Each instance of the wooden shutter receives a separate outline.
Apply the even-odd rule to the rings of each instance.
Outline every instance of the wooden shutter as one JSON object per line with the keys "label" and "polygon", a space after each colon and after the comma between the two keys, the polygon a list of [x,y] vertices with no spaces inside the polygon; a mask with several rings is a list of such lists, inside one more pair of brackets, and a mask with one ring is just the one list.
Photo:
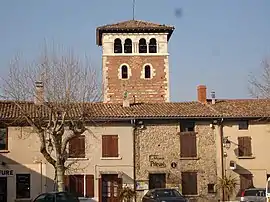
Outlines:
{"label": "wooden shutter", "polygon": [[70,185],[69,180],[69,175],[64,175],[64,181],[65,189],[66,191],[70,191],[70,190],[69,183]]}
{"label": "wooden shutter", "polygon": [[181,157],[196,157],[197,155],[197,151],[196,134],[194,133],[190,133],[190,132],[188,133],[181,133],[180,136],[180,153]]}
{"label": "wooden shutter", "polygon": [[245,136],[243,137],[238,137],[238,155],[241,156],[250,156],[252,155],[251,142],[251,137]]}
{"label": "wooden shutter", "polygon": [[83,135],[72,139],[71,141],[70,139],[69,146],[69,157],[74,158],[85,158],[85,136]]}
{"label": "wooden shutter", "polygon": [[102,138],[102,156],[105,157],[118,157],[118,135],[103,135]]}
{"label": "wooden shutter", "polygon": [[182,193],[185,195],[197,195],[197,173],[195,172],[182,172]]}
{"label": "wooden shutter", "polygon": [[111,147],[110,156],[113,157],[118,157],[118,135],[111,135]]}
{"label": "wooden shutter", "polygon": [[86,197],[94,197],[94,175],[86,175]]}

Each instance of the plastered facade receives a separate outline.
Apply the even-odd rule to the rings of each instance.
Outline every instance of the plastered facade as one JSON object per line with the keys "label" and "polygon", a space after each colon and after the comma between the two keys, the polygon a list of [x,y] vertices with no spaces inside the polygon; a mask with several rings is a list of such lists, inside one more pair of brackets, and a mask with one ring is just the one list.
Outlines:
{"label": "plastered facade", "polygon": [[[94,175],[94,197],[89,201],[97,201],[99,193],[98,178],[100,178],[102,173],[115,174],[116,172],[123,181],[123,185],[133,186],[133,172],[134,168],[133,163],[133,127],[123,125],[121,126],[105,126],[89,127],[89,132],[85,132],[86,142],[86,157],[77,159],[68,159],[67,163],[75,162],[75,164],[65,173],[69,175],[74,174],[89,174]],[[8,151],[0,151],[0,161],[5,163],[5,165],[0,165],[0,169],[8,170],[12,169],[14,172],[13,176],[9,176],[7,179],[8,193],[8,201],[14,201],[16,194],[16,174],[20,173],[29,174],[31,175],[31,196],[28,200],[32,199],[42,192],[53,191],[54,168],[45,160],[39,151],[40,144],[37,135],[34,133],[29,133],[32,128],[12,127],[8,127],[8,133],[9,137],[8,142]],[[102,135],[118,135],[118,145],[119,157],[113,158],[102,158]]]}
{"label": "plastered facade", "polygon": [[[197,143],[197,158],[180,158],[180,139],[179,134],[180,128],[177,122],[173,123],[153,124],[149,124],[145,123],[145,129],[141,130],[136,130],[136,180],[145,181],[145,183],[149,183],[149,173],[166,173],[166,187],[178,187],[181,192],[181,172],[186,171],[197,171],[197,185],[198,195],[189,197],[195,198],[199,201],[216,201],[216,194],[209,194],[207,185],[213,183],[215,184],[217,179],[216,164],[216,160],[215,133],[213,129],[209,127],[209,123],[205,122],[201,123],[196,121]],[[164,158],[163,162],[166,166],[161,168],[159,167],[151,166],[149,159],[149,155],[157,155]],[[140,199],[147,190],[137,191]],[[174,162],[178,165],[174,168],[170,165]]]}
{"label": "plastered facade", "polygon": [[[161,102],[169,102],[170,98],[169,93],[169,73],[168,50],[167,33],[157,33],[159,34],[149,33],[112,33],[108,34],[104,33],[102,38],[103,50],[103,90],[104,94],[103,98],[106,103],[123,103],[123,95],[126,90],[128,92],[130,103],[137,102],[150,102],[154,103]],[[146,39],[148,45],[150,39],[155,38],[157,42],[157,53],[139,53],[139,40],[142,38]],[[119,37],[122,41],[123,51],[124,49],[124,41],[128,38],[132,40],[132,53],[114,53],[114,40]],[[128,79],[121,79],[121,66],[125,64],[128,68]],[[151,78],[148,79],[144,78],[144,69],[145,65],[151,65]]]}

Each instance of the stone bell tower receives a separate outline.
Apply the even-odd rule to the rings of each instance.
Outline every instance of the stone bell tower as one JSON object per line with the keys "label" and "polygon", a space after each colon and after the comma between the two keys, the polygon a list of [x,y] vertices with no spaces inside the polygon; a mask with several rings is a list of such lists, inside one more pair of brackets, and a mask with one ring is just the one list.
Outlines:
{"label": "stone bell tower", "polygon": [[102,46],[103,54],[102,53],[103,83],[103,98],[105,103],[122,103],[124,94],[128,93],[128,98],[131,103],[154,103],[169,102],[170,97],[169,92],[169,81],[168,42],[173,32],[174,27],[136,20],[130,20],[114,24],[102,26],[97,28],[97,45]]}

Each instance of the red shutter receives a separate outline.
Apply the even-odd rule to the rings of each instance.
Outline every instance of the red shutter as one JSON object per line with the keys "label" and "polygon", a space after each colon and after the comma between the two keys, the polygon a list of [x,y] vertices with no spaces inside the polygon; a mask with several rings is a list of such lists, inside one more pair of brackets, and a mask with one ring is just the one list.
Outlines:
{"label": "red shutter", "polygon": [[89,197],[94,197],[94,175],[86,175],[86,196]]}

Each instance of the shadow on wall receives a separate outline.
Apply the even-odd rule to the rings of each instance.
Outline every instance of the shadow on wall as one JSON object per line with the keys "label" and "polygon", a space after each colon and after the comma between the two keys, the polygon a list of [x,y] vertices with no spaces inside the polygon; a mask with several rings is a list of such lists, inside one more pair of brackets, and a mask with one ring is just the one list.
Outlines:
{"label": "shadow on wall", "polygon": [[34,162],[30,164],[21,164],[7,157],[8,153],[0,154],[0,202],[7,202],[20,201],[27,202],[32,200],[40,193],[53,190],[54,184],[53,179],[46,177],[46,164],[41,162]]}

